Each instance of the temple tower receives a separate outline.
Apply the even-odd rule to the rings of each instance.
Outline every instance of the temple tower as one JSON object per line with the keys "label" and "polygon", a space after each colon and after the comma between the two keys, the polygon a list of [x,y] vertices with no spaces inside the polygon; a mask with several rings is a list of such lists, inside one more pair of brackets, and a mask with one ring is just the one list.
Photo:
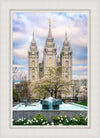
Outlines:
{"label": "temple tower", "polygon": [[62,73],[62,78],[67,81],[71,81],[72,79],[72,52],[70,48],[69,43],[67,39],[67,33],[65,33],[65,40],[63,44],[61,55],[61,59]]}
{"label": "temple tower", "polygon": [[44,69],[44,74],[47,74],[49,68],[56,67],[57,66],[56,59],[56,50],[57,52],[55,45],[54,40],[52,36],[51,27],[51,22],[49,19],[49,30],[47,39],[45,45],[43,53],[43,57]]}
{"label": "temple tower", "polygon": [[36,43],[34,37],[34,32],[33,34],[33,38],[30,46],[28,52],[28,80],[32,81],[36,81],[39,80],[39,54]]}

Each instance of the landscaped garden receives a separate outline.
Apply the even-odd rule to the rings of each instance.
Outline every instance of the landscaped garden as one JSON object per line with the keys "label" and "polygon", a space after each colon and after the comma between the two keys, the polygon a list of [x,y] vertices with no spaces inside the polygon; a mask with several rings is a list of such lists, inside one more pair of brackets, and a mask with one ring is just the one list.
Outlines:
{"label": "landscaped garden", "polygon": [[70,118],[65,115],[60,115],[52,118],[53,121],[52,122],[48,122],[47,120],[43,115],[39,114],[35,116],[34,116],[30,119],[21,118],[17,120],[13,120],[13,125],[32,125],[30,126],[35,125],[46,125],[47,126],[58,125],[62,126],[61,125],[63,126],[68,125],[87,125],[87,117],[84,117],[81,113],[80,116],[74,116],[71,118]]}
{"label": "landscaped garden", "polygon": [[[14,105],[13,112],[13,125],[50,125],[48,126],[55,125],[87,125],[87,117],[86,119],[87,113],[87,107],[84,107],[80,105],[77,105],[76,103],[84,105],[88,105],[87,104],[86,102],[75,102],[75,97],[78,92],[78,89],[74,89],[74,87],[77,88],[76,85],[71,85],[74,84],[72,80],[72,82],[67,82],[61,78],[60,73],[61,69],[60,67],[58,68],[49,69],[48,74],[43,78],[41,78],[41,80],[34,82],[35,81],[29,82],[25,81],[20,82],[20,84],[13,88],[13,107]],[[71,96],[68,100],[72,101],[70,102],[66,102],[66,98],[65,100],[64,96],[69,96],[67,95],[71,94]],[[36,101],[34,101],[34,99],[39,99]],[[17,90],[19,92],[21,93],[17,93]],[[18,100],[20,102],[17,104]],[[35,114],[37,116],[32,116]],[[78,116],[73,116],[77,114]],[[24,116],[26,118],[23,118],[23,114]],[[41,115],[44,114],[45,116]],[[47,109],[48,111],[48,112],[46,111]],[[47,113],[50,112],[50,114]],[[62,96],[63,94],[63,98]]]}

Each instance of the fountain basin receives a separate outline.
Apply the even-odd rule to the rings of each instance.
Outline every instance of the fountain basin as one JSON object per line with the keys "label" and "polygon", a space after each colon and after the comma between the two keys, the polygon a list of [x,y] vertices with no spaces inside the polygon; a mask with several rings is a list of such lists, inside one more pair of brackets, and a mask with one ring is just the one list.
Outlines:
{"label": "fountain basin", "polygon": [[32,105],[25,106],[25,103],[21,103],[13,107],[13,118],[14,120],[18,120],[20,118],[24,118],[29,119],[33,117],[35,115],[40,114],[44,115],[47,119],[47,120],[51,122],[52,121],[52,117],[59,115],[66,115],[68,117],[73,117],[75,115],[79,116],[81,112],[81,114],[85,117],[87,116],[88,108],[88,107],[81,105],[73,103],[69,103],[65,104],[63,103],[59,105],[59,109],[54,110],[52,109],[53,110],[45,109],[43,111],[42,107],[42,103],[41,105],[40,102],[34,103],[35,106],[31,106],[34,104],[32,102]]}

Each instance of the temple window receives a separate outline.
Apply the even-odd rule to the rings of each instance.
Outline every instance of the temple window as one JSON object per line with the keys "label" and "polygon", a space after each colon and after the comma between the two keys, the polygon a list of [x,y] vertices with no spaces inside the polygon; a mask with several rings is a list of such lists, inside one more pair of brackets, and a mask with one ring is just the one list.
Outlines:
{"label": "temple window", "polygon": [[35,80],[35,78],[36,77],[32,76],[32,80]]}
{"label": "temple window", "polygon": [[32,61],[32,65],[34,68],[35,64],[35,61]]}
{"label": "temple window", "polygon": [[35,71],[34,67],[32,70],[32,73],[36,72]]}
{"label": "temple window", "polygon": [[66,81],[68,81],[68,75],[66,75]]}
{"label": "temple window", "polygon": [[68,67],[69,63],[70,62],[66,61],[66,67]]}
{"label": "temple window", "polygon": [[50,56],[49,61],[49,67],[53,66],[52,65],[52,58]]}

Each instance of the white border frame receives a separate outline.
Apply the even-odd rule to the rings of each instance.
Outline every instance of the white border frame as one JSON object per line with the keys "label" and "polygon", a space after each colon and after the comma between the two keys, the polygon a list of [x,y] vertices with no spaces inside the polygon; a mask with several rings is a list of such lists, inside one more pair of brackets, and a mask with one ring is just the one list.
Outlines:
{"label": "white border frame", "polygon": [[[100,134],[100,117],[99,98],[100,100],[99,83],[100,79],[99,74],[100,64],[99,60],[100,56],[99,50],[100,51],[99,45],[100,41],[99,37],[100,31],[99,32],[100,24],[100,14],[99,16],[100,10],[100,1],[98,0],[90,0],[92,1],[86,0],[88,1],[80,0],[82,1],[76,0],[72,0],[68,1],[63,0],[59,0],[59,2],[56,0],[51,1],[47,0],[39,1],[41,0],[33,0],[28,1],[24,0],[12,0],[4,1],[6,0],[1,0],[0,3],[0,18],[2,22],[0,22],[0,112],[1,110],[0,119],[0,138],[13,138],[22,137],[26,138],[27,137],[32,138],[30,137],[41,138],[39,137],[48,138],[46,137],[55,138],[53,137],[62,138],[60,137],[67,138],[65,137],[74,138],[85,138],[83,137],[90,138],[99,138]],[[55,128],[49,129],[40,129],[42,128],[34,129],[13,129],[9,128],[9,99],[9,70],[9,46],[8,48],[9,42],[9,29],[8,31],[9,25],[9,10],[12,9],[19,9],[17,8],[24,9],[90,9],[91,11],[91,62],[91,128],[87,129],[58,129],[53,129]]]}

